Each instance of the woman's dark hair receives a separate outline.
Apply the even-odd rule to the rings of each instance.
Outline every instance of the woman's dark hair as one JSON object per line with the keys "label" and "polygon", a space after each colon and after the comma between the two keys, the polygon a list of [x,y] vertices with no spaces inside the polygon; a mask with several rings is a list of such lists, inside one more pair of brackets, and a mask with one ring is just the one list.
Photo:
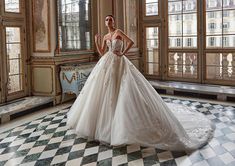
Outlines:
{"label": "woman's dark hair", "polygon": [[112,17],[115,22],[115,17],[114,16],[110,14],[111,15],[106,15],[106,17],[105,18],[109,16],[110,17]]}

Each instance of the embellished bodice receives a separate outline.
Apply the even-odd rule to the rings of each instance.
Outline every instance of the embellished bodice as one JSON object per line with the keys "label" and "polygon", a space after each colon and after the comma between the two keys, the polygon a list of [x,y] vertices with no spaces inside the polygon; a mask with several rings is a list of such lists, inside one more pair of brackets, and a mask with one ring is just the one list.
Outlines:
{"label": "embellished bodice", "polygon": [[112,51],[118,51],[119,52],[120,51],[121,53],[123,46],[123,41],[119,39],[115,39],[111,40],[107,40],[108,51],[114,52]]}

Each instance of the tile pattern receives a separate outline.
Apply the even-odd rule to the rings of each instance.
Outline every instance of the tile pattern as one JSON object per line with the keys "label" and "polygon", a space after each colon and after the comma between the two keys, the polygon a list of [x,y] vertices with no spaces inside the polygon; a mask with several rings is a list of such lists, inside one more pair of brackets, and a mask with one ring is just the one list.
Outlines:
{"label": "tile pattern", "polygon": [[96,165],[119,165],[148,166],[152,165],[159,166],[175,165],[182,166],[187,166],[191,165],[196,166],[221,166],[226,165],[231,166],[235,166],[235,107],[215,104],[175,99],[171,98],[163,98],[167,102],[172,102],[186,105],[203,113],[216,124],[216,128],[214,137],[207,145],[200,149],[193,152],[176,152],[163,150],[147,147],[143,147],[136,145],[130,145],[115,147],[99,143],[98,141],[90,140],[77,136],[73,131],[68,129],[66,125],[66,115],[68,108],[35,120],[0,134],[0,165],[70,165],[85,165],[89,166]]}

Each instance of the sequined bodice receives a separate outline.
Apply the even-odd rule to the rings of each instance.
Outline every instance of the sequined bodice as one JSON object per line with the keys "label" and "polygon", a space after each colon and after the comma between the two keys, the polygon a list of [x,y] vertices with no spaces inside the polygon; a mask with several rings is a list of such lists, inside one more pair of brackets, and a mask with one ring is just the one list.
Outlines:
{"label": "sequined bodice", "polygon": [[108,51],[113,51],[111,52],[116,51],[120,51],[121,53],[123,45],[123,41],[119,39],[113,39],[115,40],[110,41],[112,40],[107,40]]}

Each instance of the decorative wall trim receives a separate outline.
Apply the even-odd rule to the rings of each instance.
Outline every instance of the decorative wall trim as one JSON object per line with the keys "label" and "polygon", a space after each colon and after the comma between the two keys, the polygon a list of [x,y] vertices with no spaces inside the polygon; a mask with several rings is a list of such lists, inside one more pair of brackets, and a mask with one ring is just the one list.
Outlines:
{"label": "decorative wall trim", "polygon": [[91,62],[95,62],[99,59],[93,55],[81,55],[73,56],[75,55],[69,56],[69,55],[67,56],[50,57],[32,57],[31,62],[31,64],[36,65],[59,65],[69,63],[78,63]]}
{"label": "decorative wall trim", "polygon": [[[36,93],[39,94],[49,95],[53,95],[54,87],[54,67],[52,66],[47,66],[44,65],[40,66],[32,66],[32,92],[36,94]],[[45,68],[50,69],[51,69],[50,72],[51,70],[50,76],[51,74],[51,83],[50,88],[51,86],[51,91],[47,92],[37,91],[35,88],[35,73],[34,73],[35,71],[33,70],[37,69],[41,69],[39,68],[43,69],[47,69]],[[41,80],[42,82],[45,80]]]}
{"label": "decorative wall trim", "polygon": [[34,52],[39,52],[43,53],[52,51],[51,50],[50,37],[50,0],[33,0],[32,3],[33,4],[32,9],[32,14],[33,22],[32,20],[33,34],[33,48]]}

